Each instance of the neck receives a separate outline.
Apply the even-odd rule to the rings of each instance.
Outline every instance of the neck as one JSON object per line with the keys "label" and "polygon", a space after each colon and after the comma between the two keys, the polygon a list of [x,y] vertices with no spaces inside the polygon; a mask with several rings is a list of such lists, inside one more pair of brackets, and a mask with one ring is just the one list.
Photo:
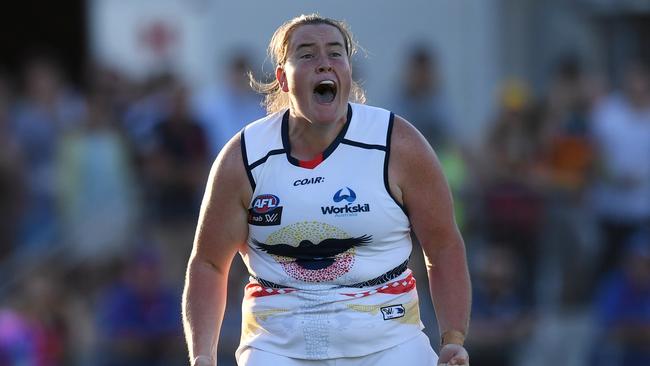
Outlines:
{"label": "neck", "polygon": [[333,123],[321,124],[311,122],[290,112],[289,121],[289,139],[291,146],[291,155],[297,159],[302,160],[312,160],[324,151],[335,139],[347,121],[347,115]]}

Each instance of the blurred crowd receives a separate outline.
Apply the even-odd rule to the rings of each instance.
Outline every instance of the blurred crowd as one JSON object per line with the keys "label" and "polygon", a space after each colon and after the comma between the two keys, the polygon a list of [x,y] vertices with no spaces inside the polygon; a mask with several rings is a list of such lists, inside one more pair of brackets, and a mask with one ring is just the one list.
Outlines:
{"label": "blurred crowd", "polygon": [[[43,55],[26,61],[21,75],[0,75],[0,365],[180,365],[187,361],[180,318],[180,296],[200,203],[210,165],[226,141],[246,124],[264,115],[260,97],[248,87],[249,59],[244,54],[235,56],[215,81],[195,90],[171,72],[137,83],[116,71],[98,66],[87,69],[83,85],[72,85],[57,60]],[[504,80],[481,144],[468,145],[462,137],[462,124],[451,113],[434,51],[425,47],[415,47],[405,58],[389,109],[411,121],[434,146],[454,194],[457,219],[466,241],[473,283],[473,314],[467,345],[474,365],[650,365],[650,65],[633,57],[621,67],[619,80],[602,80],[585,69],[577,57],[559,59],[548,78],[546,90],[536,90],[523,79]],[[237,257],[230,274],[230,295],[221,338],[219,365],[233,365],[233,354],[239,338],[239,298],[248,275]],[[410,263],[419,280],[422,320],[435,348],[438,336],[421,253],[416,246]]]}

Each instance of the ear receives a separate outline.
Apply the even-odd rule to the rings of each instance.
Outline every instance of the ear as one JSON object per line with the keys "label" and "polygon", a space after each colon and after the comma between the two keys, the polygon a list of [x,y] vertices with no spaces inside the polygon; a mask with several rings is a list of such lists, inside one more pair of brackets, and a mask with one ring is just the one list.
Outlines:
{"label": "ear", "polygon": [[276,69],[276,78],[278,81],[283,92],[288,92],[289,90],[286,74],[283,68],[279,66]]}

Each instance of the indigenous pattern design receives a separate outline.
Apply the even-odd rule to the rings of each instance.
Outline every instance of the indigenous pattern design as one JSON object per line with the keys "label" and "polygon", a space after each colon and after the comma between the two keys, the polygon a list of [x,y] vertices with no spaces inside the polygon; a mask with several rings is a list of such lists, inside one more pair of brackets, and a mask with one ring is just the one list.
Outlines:
{"label": "indigenous pattern design", "polygon": [[272,255],[288,275],[295,279],[306,282],[322,282],[331,281],[348,272],[354,264],[355,247],[367,244],[371,242],[372,237],[367,235],[352,237],[337,227],[321,222],[313,221],[309,222],[300,222],[287,226],[269,235],[265,243],[252,239],[253,244],[262,250]]}

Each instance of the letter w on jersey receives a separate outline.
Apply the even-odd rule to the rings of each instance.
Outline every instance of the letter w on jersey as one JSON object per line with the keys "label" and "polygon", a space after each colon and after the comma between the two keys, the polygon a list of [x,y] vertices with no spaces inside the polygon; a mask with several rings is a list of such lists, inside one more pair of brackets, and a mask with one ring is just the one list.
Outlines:
{"label": "letter w on jersey", "polygon": [[395,305],[383,307],[380,309],[382,313],[384,321],[385,320],[389,320],[403,317],[405,314],[405,310],[403,306],[404,305],[398,304],[400,305]]}

